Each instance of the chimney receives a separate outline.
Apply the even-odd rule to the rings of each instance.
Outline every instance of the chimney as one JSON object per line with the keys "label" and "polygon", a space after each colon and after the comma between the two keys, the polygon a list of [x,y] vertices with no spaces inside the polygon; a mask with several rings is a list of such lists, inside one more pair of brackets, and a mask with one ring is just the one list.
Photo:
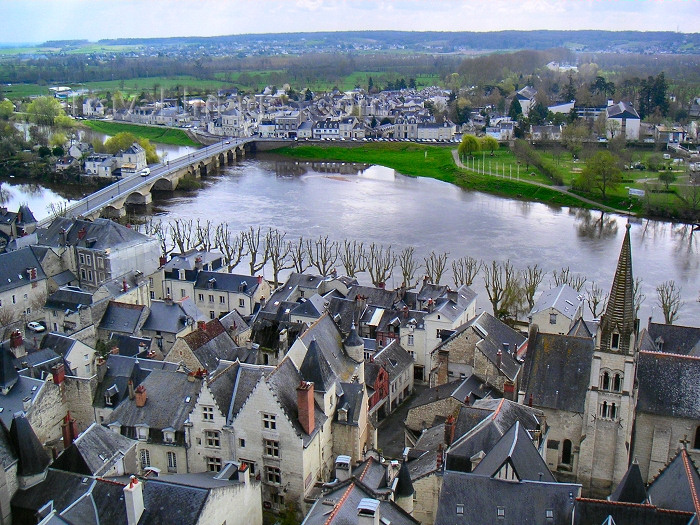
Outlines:
{"label": "chimney", "polygon": [[171,306],[173,305],[173,301],[171,297],[170,296],[166,296],[164,300],[165,304],[169,306]]}
{"label": "chimney", "polygon": [[528,400],[528,406],[531,407],[533,406],[533,394],[531,393]]}
{"label": "chimney", "polygon": [[314,383],[312,382],[301,381],[300,385],[297,388],[298,420],[306,434],[311,434],[315,427],[314,398]]}
{"label": "chimney", "polygon": [[128,382],[128,395],[130,400],[132,400],[135,398],[135,394],[134,389],[133,382],[134,381],[130,380]]}
{"label": "chimney", "polygon": [[434,301],[431,297],[427,302],[427,309],[429,313],[432,313],[434,309]]}
{"label": "chimney", "polygon": [[78,428],[77,424],[76,419],[71,417],[70,411],[68,411],[66,415],[63,419],[61,426],[64,448],[65,449],[69,447],[78,436]]}
{"label": "chimney", "polygon": [[10,334],[10,348],[14,350],[14,349],[19,347],[23,345],[23,337],[21,331],[17,330],[16,330]]}
{"label": "chimney", "polygon": [[54,384],[58,385],[62,384],[65,378],[65,370],[63,362],[53,366],[51,370],[52,375]]}
{"label": "chimney", "polygon": [[456,425],[456,421],[453,415],[450,415],[445,422],[444,433],[444,441],[446,446],[449,447],[452,443],[454,439],[455,429]]}
{"label": "chimney", "polygon": [[340,483],[350,478],[350,466],[351,460],[350,456],[344,455],[339,455],[336,460],[335,465],[335,477]]}
{"label": "chimney", "polygon": [[203,263],[202,258],[201,256],[197,256],[195,259],[195,269],[200,270],[204,269],[203,268]]}
{"label": "chimney", "polygon": [[444,445],[440,444],[438,446],[436,458],[436,465],[438,470],[442,470],[443,460],[443,446]]}
{"label": "chimney", "polygon": [[139,482],[135,476],[131,476],[130,483],[123,489],[127,515],[127,525],[137,525],[145,509],[143,498],[143,483]]}
{"label": "chimney", "polygon": [[124,277],[122,284],[122,290],[123,292],[127,292],[128,288],[127,282],[125,278]]}
{"label": "chimney", "polygon": [[502,351],[499,349],[497,352],[496,356],[497,364],[496,362],[497,368],[497,370],[500,371],[502,366]]}
{"label": "chimney", "polygon": [[147,400],[147,396],[146,389],[143,385],[139,385],[135,390],[135,403],[137,407],[144,407]]}
{"label": "chimney", "polygon": [[377,284],[377,288],[381,289],[385,289],[386,283],[384,282],[380,282],[378,283]]}
{"label": "chimney", "polygon": [[257,277],[257,281],[258,285],[262,284],[263,280],[263,276],[262,275],[258,275]]}
{"label": "chimney", "polygon": [[97,377],[98,383],[103,381],[107,371],[107,364],[106,359],[102,358],[98,358],[96,361],[96,365]]}
{"label": "chimney", "polygon": [[163,256],[160,256],[159,261],[159,263],[160,267],[164,266],[167,262],[167,257]]}
{"label": "chimney", "polygon": [[408,318],[409,314],[409,310],[408,306],[404,306],[403,309],[403,318],[406,319]]}
{"label": "chimney", "polygon": [[202,331],[206,331],[206,322],[202,320],[201,320],[197,322],[197,324],[198,330]]}
{"label": "chimney", "polygon": [[379,500],[368,498],[362,498],[357,508],[358,516],[357,521],[357,525],[379,525],[380,521],[380,510],[379,508],[380,504]]}

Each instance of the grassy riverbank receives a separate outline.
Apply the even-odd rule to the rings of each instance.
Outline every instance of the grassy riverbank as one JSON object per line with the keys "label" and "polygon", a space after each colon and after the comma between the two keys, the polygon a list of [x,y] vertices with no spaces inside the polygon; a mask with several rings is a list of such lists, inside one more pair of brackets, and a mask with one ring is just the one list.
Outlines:
{"label": "grassy riverbank", "polygon": [[144,126],[107,121],[99,121],[87,120],[82,123],[94,131],[110,135],[115,135],[120,132],[128,132],[138,137],[147,139],[153,142],[181,146],[201,146],[195,142],[182,130],[163,127]]}
{"label": "grassy riverbank", "polygon": [[381,165],[392,168],[405,175],[420,177],[428,177],[455,184],[463,188],[514,198],[538,201],[557,206],[573,206],[587,208],[595,207],[572,196],[560,193],[552,189],[533,185],[511,179],[479,174],[474,171],[458,168],[455,164],[450,147],[431,146],[409,143],[397,143],[379,144],[373,143],[355,147],[342,147],[321,145],[317,146],[300,146],[283,148],[275,151],[281,154],[300,159],[357,162]]}

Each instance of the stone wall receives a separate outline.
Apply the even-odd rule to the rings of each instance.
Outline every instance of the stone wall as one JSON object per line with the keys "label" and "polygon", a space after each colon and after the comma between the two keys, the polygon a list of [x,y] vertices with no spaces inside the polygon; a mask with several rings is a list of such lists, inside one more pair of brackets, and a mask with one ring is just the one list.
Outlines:
{"label": "stone wall", "polygon": [[436,416],[441,416],[446,418],[448,415],[453,414],[462,406],[462,403],[451,397],[411,408],[408,412],[404,425],[414,432],[419,432],[426,428],[431,427]]}
{"label": "stone wall", "polygon": [[414,498],[414,510],[412,516],[423,524],[433,524],[435,519],[442,482],[442,476],[434,473],[414,481],[413,486],[415,491]]}

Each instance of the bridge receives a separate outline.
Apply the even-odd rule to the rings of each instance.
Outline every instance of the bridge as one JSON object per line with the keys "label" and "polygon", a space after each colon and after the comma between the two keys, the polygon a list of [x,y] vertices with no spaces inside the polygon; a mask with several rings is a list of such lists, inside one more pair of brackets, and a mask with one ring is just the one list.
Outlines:
{"label": "bridge", "polygon": [[[282,140],[266,141],[257,148],[256,143],[262,139],[248,138],[231,138],[222,140],[198,150],[194,153],[171,160],[166,163],[150,167],[150,173],[146,176],[136,174],[119,180],[70,205],[65,211],[65,216],[93,220],[98,217],[115,218],[126,215],[126,204],[143,205],[152,202],[152,191],[171,191],[177,188],[179,181],[186,176],[198,179],[225,165],[231,165],[255,149],[271,149],[284,145]],[[41,228],[47,226],[54,220],[51,216],[38,222]]]}

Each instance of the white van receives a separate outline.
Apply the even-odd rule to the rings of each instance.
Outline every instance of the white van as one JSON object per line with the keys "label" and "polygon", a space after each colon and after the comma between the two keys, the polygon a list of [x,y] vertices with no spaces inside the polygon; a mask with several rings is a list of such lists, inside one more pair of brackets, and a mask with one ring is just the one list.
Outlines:
{"label": "white van", "polygon": [[150,168],[146,167],[147,168],[142,169],[140,173],[142,177],[148,177],[146,176],[150,175]]}

